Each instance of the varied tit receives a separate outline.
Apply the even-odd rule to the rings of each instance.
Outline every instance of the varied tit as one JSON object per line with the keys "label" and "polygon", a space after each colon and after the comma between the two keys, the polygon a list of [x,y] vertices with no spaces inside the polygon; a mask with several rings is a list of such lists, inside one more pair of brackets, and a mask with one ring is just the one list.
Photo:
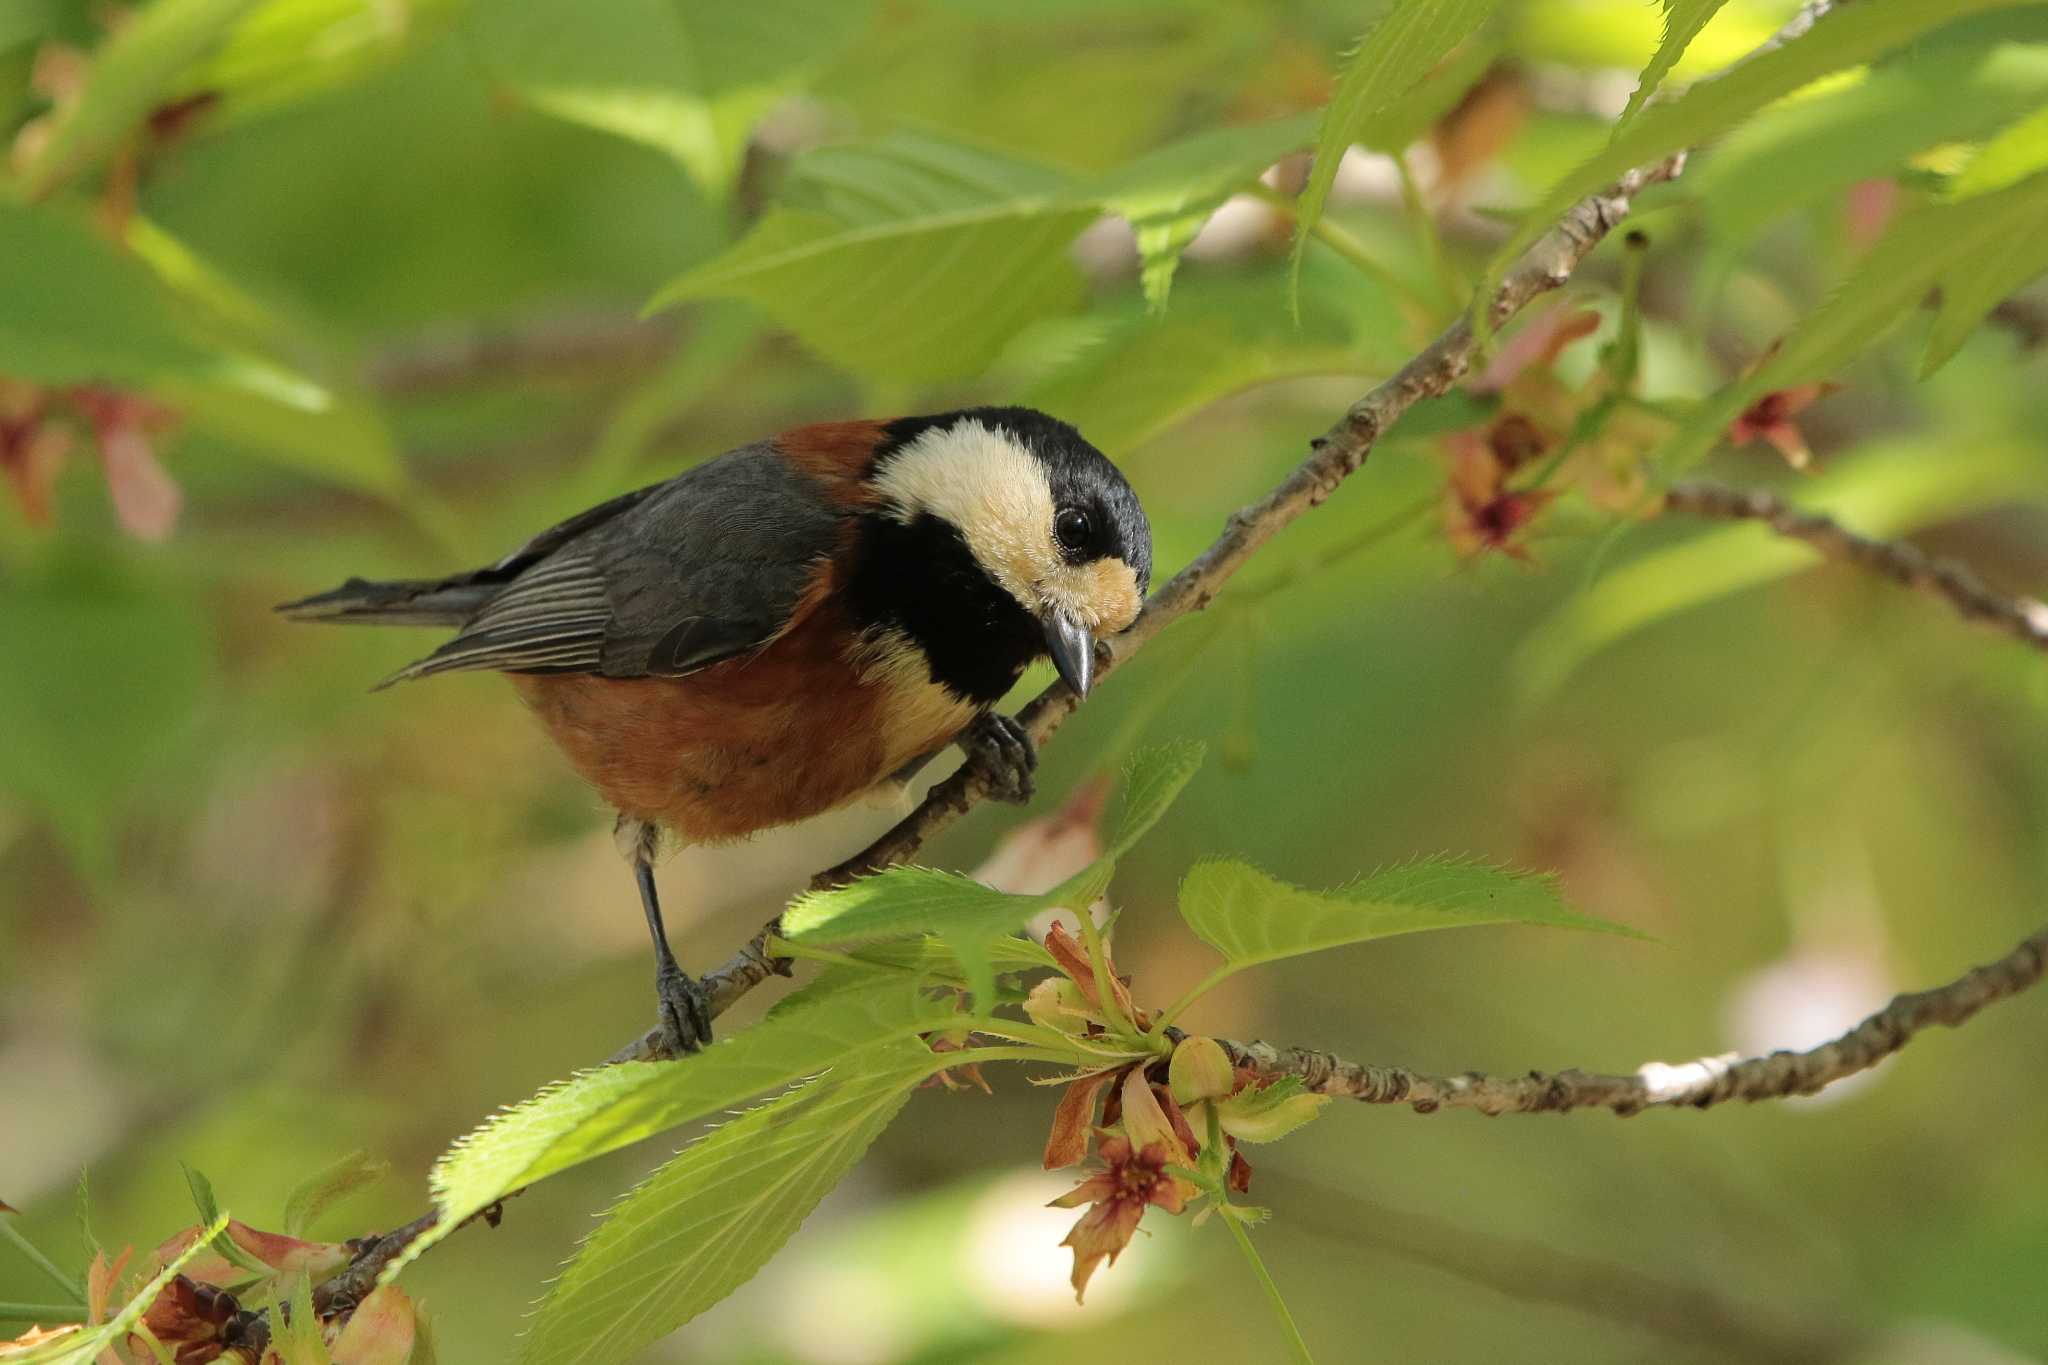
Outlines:
{"label": "varied tit", "polygon": [[951,742],[981,761],[1010,799],[1028,799],[1035,753],[1022,727],[992,710],[1030,663],[1046,654],[1077,696],[1090,689],[1096,639],[1126,629],[1139,613],[1152,567],[1148,518],[1118,469],[1072,427],[1032,409],[986,407],[886,422],[852,421],[806,426],[730,451],[669,480],[615,498],[545,531],[494,565],[444,579],[348,583],[278,610],[297,620],[455,626],[460,633],[383,684],[461,670],[505,672],[569,760],[618,812],[618,844],[633,868],[656,954],[659,1024],[668,1052],[691,1051],[710,1039],[706,991],[677,965],[666,938],[651,869],[664,829],[686,843],[716,843],[819,814],[911,772]]}

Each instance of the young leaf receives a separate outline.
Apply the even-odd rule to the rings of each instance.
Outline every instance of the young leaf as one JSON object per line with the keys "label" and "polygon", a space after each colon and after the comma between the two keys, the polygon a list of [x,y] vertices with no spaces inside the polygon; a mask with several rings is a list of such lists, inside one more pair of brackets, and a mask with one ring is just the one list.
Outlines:
{"label": "young leaf", "polygon": [[1286,155],[1314,141],[1314,116],[1305,115],[1260,124],[1210,130],[1150,151],[1105,177],[1093,190],[1105,207],[1131,223],[1142,263],[1141,284],[1149,308],[1163,311],[1182,252],[1220,204]]}
{"label": "young leaf", "polygon": [[95,53],[84,90],[59,120],[48,139],[21,169],[21,180],[33,198],[46,194],[58,181],[109,152],[136,130],[155,106],[168,95],[180,74],[219,45],[230,27],[262,0],[157,0],[141,8]]}
{"label": "young leaf", "polygon": [[282,1230],[295,1237],[300,1236],[320,1214],[335,1203],[380,1180],[390,1171],[389,1162],[371,1158],[359,1150],[351,1152],[311,1175],[288,1194],[283,1215]]}
{"label": "young leaf", "polygon": [[213,1219],[191,1243],[105,1322],[82,1332],[67,1334],[23,1353],[6,1355],[7,1365],[87,1365],[100,1359],[102,1353],[125,1339],[158,1296],[185,1267],[225,1230],[228,1221],[225,1214]]}
{"label": "young leaf", "polygon": [[659,308],[702,297],[748,298],[825,357],[864,377],[929,382],[976,374],[1023,326],[1067,309],[1080,295],[1080,279],[1066,248],[1097,213],[1056,172],[931,137],[904,135],[869,144],[819,149],[793,165],[783,199],[733,248],[668,283],[650,305]]}
{"label": "young leaf", "polygon": [[1176,741],[1143,750],[1133,757],[1125,770],[1122,785],[1122,800],[1115,831],[1103,858],[1110,864],[1126,855],[1158,822],[1203,764],[1207,748],[1199,741]]}
{"label": "young leaf", "polygon": [[1475,291],[1474,327],[1482,335],[1490,334],[1490,304],[1509,266],[1576,201],[1607,186],[1631,169],[1652,164],[1677,151],[1718,138],[1767,105],[1822,76],[1868,62],[1936,28],[1975,13],[2013,7],[2026,0],[1877,0],[1829,12],[1805,35],[1695,86],[1675,101],[1648,107],[1615,134],[1605,148],[1556,182],[1534,206],[1491,261],[1481,287]]}
{"label": "young leaf", "polygon": [[391,9],[385,0],[265,0],[233,26],[218,50],[184,74],[179,87],[218,94],[222,104],[213,116],[216,127],[366,78],[437,37],[468,8],[468,0],[408,0],[402,9]]}
{"label": "young leaf", "polygon": [[691,1145],[613,1209],[547,1296],[520,1358],[527,1365],[563,1365],[623,1361],[733,1292],[763,1266],[899,1112],[916,1082],[941,1063],[921,1042],[900,1041],[740,1116]]}
{"label": "young leaf", "polygon": [[623,1063],[580,1074],[491,1119],[444,1155],[430,1178],[441,1220],[409,1249],[398,1264],[408,1262],[466,1218],[513,1191],[562,1170],[766,1091],[854,1060],[899,1039],[932,1029],[952,1011],[924,997],[914,980],[878,974],[865,988],[833,992],[804,1008],[786,1010],[681,1062]]}
{"label": "young leaf", "polygon": [[1335,891],[1314,893],[1275,879],[1240,861],[1199,863],[1181,883],[1180,912],[1198,936],[1222,953],[1232,969],[1400,934],[1487,924],[1528,923],[1641,936],[1633,929],[1572,911],[1559,899],[1553,876],[1508,871],[1472,861],[1429,858],[1382,870]]}
{"label": "young leaf", "polygon": [[313,1305],[311,1278],[302,1274],[296,1278],[285,1311],[285,1320],[278,1327],[273,1340],[283,1365],[334,1365],[323,1336],[320,1321]]}
{"label": "young leaf", "polygon": [[1019,926],[1044,907],[1043,898],[1002,892],[963,875],[919,866],[895,866],[840,887],[805,893],[783,913],[781,935],[796,944],[842,944],[866,942],[937,931],[957,923],[1013,920]]}
{"label": "young leaf", "polygon": [[1721,7],[1725,0],[1663,0],[1665,27],[1660,44],[1642,74],[1617,125],[1626,124],[1643,105],[1682,56],[1693,39]]}
{"label": "young leaf", "polygon": [[1342,156],[1353,143],[1381,143],[1380,121],[1398,116],[1400,103],[1456,45],[1476,35],[1498,6],[1499,0],[1395,0],[1353,52],[1325,111],[1310,177],[1297,206],[1297,227],[1292,260],[1291,288],[1298,285],[1300,262],[1309,232],[1321,217]]}

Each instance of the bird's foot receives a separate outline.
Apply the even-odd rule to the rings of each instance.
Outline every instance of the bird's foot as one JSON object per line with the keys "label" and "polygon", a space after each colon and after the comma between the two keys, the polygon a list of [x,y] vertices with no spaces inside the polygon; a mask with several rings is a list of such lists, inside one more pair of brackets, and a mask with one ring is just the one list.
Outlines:
{"label": "bird's foot", "polygon": [[979,770],[991,797],[1012,804],[1028,804],[1035,792],[1035,771],[1038,760],[1036,744],[1024,726],[1014,717],[991,711],[981,714],[958,739],[971,765]]}
{"label": "bird's foot", "polygon": [[671,962],[658,971],[656,985],[658,1010],[656,1032],[660,1035],[652,1050],[656,1058],[680,1057],[708,1046],[712,1039],[709,993],[704,983],[693,978]]}

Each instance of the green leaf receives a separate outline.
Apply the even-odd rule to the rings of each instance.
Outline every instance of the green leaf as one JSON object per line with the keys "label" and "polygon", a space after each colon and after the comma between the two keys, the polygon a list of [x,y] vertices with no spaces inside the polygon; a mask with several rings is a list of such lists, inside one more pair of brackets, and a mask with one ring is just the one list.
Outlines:
{"label": "green leaf", "polygon": [[1559,899],[1554,876],[1508,871],[1474,861],[1428,858],[1382,870],[1332,892],[1313,892],[1279,881],[1240,861],[1215,861],[1198,864],[1181,883],[1180,912],[1197,935],[1221,952],[1232,969],[1400,934],[1488,924],[1528,923],[1641,936],[1633,929],[1572,911]]}
{"label": "green leaf", "polygon": [[441,1216],[437,1227],[409,1248],[399,1264],[408,1262],[460,1222],[509,1193],[565,1169],[769,1090],[848,1062],[899,1039],[929,1030],[953,1013],[947,1005],[929,1000],[912,980],[878,975],[869,987],[833,993],[803,1008],[786,1010],[683,1061],[622,1063],[583,1073],[499,1115],[460,1142],[438,1162],[430,1181]]}
{"label": "green leaf", "polygon": [[1206,746],[1198,741],[1179,740],[1145,749],[1134,755],[1124,770],[1119,814],[1103,860],[1112,864],[1123,857],[1156,825],[1201,767],[1206,755]]}
{"label": "green leaf", "polygon": [[181,1161],[180,1165],[196,1209],[202,1222],[212,1222],[219,1218],[220,1213],[216,1196],[209,1179],[200,1171]]}
{"label": "green leaf", "polygon": [[293,1285],[283,1323],[279,1326],[273,1340],[284,1365],[334,1365],[323,1336],[319,1319],[314,1308],[310,1276],[300,1274]]}
{"label": "green leaf", "polygon": [[1402,102],[1458,44],[1477,35],[1498,7],[1499,0],[1394,0],[1379,21],[1366,33],[1349,59],[1325,113],[1317,141],[1311,175],[1298,204],[1291,280],[1298,282],[1299,266],[1309,232],[1321,217],[1342,156],[1353,143],[1383,144],[1385,124],[1402,119]]}
{"label": "green leaf", "polygon": [[[2008,189],[1993,191],[1937,208],[1954,208],[1965,221],[1903,222],[1896,227],[1930,254],[1938,248],[1946,263],[1936,277],[1942,295],[1919,371],[1924,379],[1952,357],[1968,336],[2003,299],[2048,270],[2048,172],[2042,172]],[[1957,237],[1974,246],[1954,247]]]}
{"label": "green leaf", "polygon": [[1693,39],[1722,6],[1725,0],[1662,0],[1665,17],[1664,32],[1659,45],[1642,74],[1617,125],[1626,124],[1654,92],[1682,56]]}
{"label": "green leaf", "polygon": [[830,945],[873,941],[929,932],[959,920],[1014,920],[1019,926],[1044,907],[1043,898],[1002,892],[963,875],[920,866],[896,866],[859,879],[844,886],[804,894],[782,916],[781,935],[792,942]]}
{"label": "green leaf", "polygon": [[829,360],[865,377],[916,383],[977,374],[1025,325],[1067,309],[1080,297],[1080,279],[1066,248],[1097,212],[1054,171],[929,137],[902,135],[881,142],[817,150],[798,159],[782,201],[730,250],[668,283],[653,301],[657,309],[702,296],[748,298]]}
{"label": "green leaf", "polygon": [[1182,252],[1217,208],[1284,156],[1315,141],[1315,117],[1304,115],[1266,123],[1210,130],[1150,151],[1103,178],[1093,189],[1106,209],[1126,218],[1133,229],[1142,264],[1141,284],[1148,307],[1163,310]]}
{"label": "green leaf", "polygon": [[184,74],[179,87],[217,94],[223,101],[214,119],[229,123],[360,81],[442,34],[469,6],[469,0],[264,0],[234,25],[218,49]]}
{"label": "green leaf", "polygon": [[2048,104],[2004,129],[1984,144],[1948,186],[1950,197],[1961,199],[2002,188],[2048,167]]}
{"label": "green leaf", "polygon": [[471,26],[482,61],[493,74],[542,112],[652,146],[674,158],[707,191],[722,196],[735,180],[754,122],[809,71],[842,47],[865,23],[869,6],[862,0],[785,0],[773,5],[695,3],[691,0],[525,0],[480,5]]}
{"label": "green leaf", "polygon": [[1311,1122],[1327,1104],[1329,1096],[1305,1093],[1300,1077],[1288,1076],[1262,1087],[1249,1085],[1217,1104],[1217,1116],[1224,1131],[1242,1141],[1261,1143],[1279,1140]]}
{"label": "green leaf", "polygon": [[1647,107],[1603,148],[1553,185],[1533,207],[1489,264],[1485,281],[1474,293],[1473,327],[1482,336],[1490,334],[1490,303],[1509,266],[1577,201],[1608,186],[1630,169],[1651,165],[1676,152],[1720,137],[1766,106],[1825,75],[1865,63],[1961,17],[2020,5],[2027,0],[1871,0],[1829,12],[1804,36],[1695,85],[1677,100]]}
{"label": "green leaf", "polygon": [[30,196],[43,196],[59,181],[114,150],[170,92],[180,74],[220,45],[230,27],[261,0],[154,0],[134,14],[94,55],[85,88],[53,128],[50,137],[20,171]]}
{"label": "green leaf", "polygon": [[1730,422],[1763,394],[1827,377],[1921,309],[1931,291],[1941,290],[1941,304],[1925,348],[1921,369],[1923,379],[1945,362],[1998,302],[2048,267],[2048,172],[2008,188],[1967,199],[1929,204],[1900,217],[1823,304],[1800,323],[1763,365],[1700,406],[1661,450],[1658,461],[1671,473],[1689,468],[1715,446]]}
{"label": "green leaf", "polygon": [[228,1219],[224,1213],[211,1221],[193,1241],[105,1322],[80,1333],[70,1334],[20,1354],[6,1355],[7,1365],[90,1365],[112,1346],[124,1340],[157,1297],[185,1267],[225,1230]]}
{"label": "green leaf", "polygon": [[2007,43],[1986,46],[1928,40],[1872,69],[1863,79],[1774,107],[1728,137],[1685,181],[1726,249],[1738,249],[1776,218],[1835,195],[1859,180],[1897,174],[1915,154],[1944,143],[1979,138],[2048,100],[2048,45]]}
{"label": "green leaf", "polygon": [[690,1146],[613,1209],[550,1292],[519,1358],[528,1365],[624,1361],[725,1297],[759,1271],[901,1110],[916,1082],[938,1065],[926,1047],[913,1041],[896,1043],[736,1118]]}
{"label": "green leaf", "polygon": [[390,1170],[388,1162],[371,1158],[362,1150],[349,1153],[304,1180],[288,1194],[283,1214],[282,1230],[293,1237],[300,1237],[319,1215],[334,1204],[384,1178]]}

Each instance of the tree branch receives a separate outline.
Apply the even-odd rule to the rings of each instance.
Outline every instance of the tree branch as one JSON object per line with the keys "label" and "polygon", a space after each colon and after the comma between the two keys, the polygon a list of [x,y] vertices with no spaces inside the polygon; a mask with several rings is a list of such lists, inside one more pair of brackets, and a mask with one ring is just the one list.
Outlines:
{"label": "tree branch", "polygon": [[1756,1101],[1817,1093],[1832,1083],[1875,1066],[1921,1032],[1936,1025],[1958,1027],[1986,1007],[2035,985],[2048,971],[2048,927],[2021,941],[2010,953],[1943,986],[1898,997],[1840,1037],[1805,1052],[1780,1051],[1737,1061],[1730,1055],[1701,1058],[1675,1065],[1651,1061],[1627,1076],[1571,1071],[1496,1077],[1476,1072],[1444,1077],[1401,1067],[1351,1063],[1323,1051],[1219,1040],[1237,1063],[1270,1080],[1297,1076],[1311,1092],[1376,1104],[1407,1104],[1420,1114],[1449,1108],[1477,1110],[1490,1116],[1512,1113],[1559,1113],[1581,1108],[1605,1108],[1625,1117],[1653,1107],[1708,1107],[1730,1100]]}
{"label": "tree branch", "polygon": [[2048,651],[2048,605],[2032,598],[2002,595],[1984,584],[1970,569],[1953,561],[1933,558],[1911,544],[1873,539],[1846,529],[1827,516],[1797,509],[1772,493],[1701,482],[1675,485],[1666,493],[1664,510],[1705,518],[1760,521],[1779,534],[1805,542],[1829,558],[1846,560],[1881,574],[1899,584],[1945,599],[1965,619],[1986,623],[2034,647]]}

